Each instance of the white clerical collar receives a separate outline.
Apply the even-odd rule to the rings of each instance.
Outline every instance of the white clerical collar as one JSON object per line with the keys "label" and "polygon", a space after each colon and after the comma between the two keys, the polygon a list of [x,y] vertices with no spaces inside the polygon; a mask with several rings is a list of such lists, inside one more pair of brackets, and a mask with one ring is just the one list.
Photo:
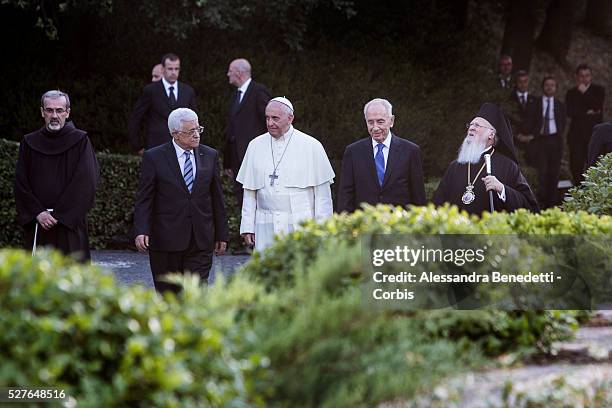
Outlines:
{"label": "white clerical collar", "polygon": [[[391,137],[391,132],[389,131],[388,135],[382,143],[383,144],[389,149],[390,149]],[[372,138],[372,142],[373,148],[377,148],[375,147],[380,143],[378,142]]]}
{"label": "white clerical collar", "polygon": [[251,82],[251,78],[249,78],[237,89],[240,90],[243,98]]}
{"label": "white clerical collar", "polygon": [[162,78],[162,82],[165,88],[167,94],[169,94],[169,90],[170,86],[172,86],[174,91],[175,91],[175,96],[177,95],[178,91],[178,80],[171,84],[163,77]]}
{"label": "white clerical collar", "polygon": [[192,155],[194,154],[193,149],[187,150],[182,149],[173,139],[172,142],[174,146],[176,152],[177,158],[179,158],[183,156],[185,151],[189,151]]}
{"label": "white clerical collar", "polygon": [[270,135],[274,142],[280,142],[284,143],[285,141],[289,139],[289,138],[293,132],[293,128],[291,124],[288,129],[288,131],[278,138],[275,138],[271,135]]}
{"label": "white clerical collar", "polygon": [[488,151],[489,150],[493,148],[493,146],[490,146],[488,147],[481,152],[481,155]]}

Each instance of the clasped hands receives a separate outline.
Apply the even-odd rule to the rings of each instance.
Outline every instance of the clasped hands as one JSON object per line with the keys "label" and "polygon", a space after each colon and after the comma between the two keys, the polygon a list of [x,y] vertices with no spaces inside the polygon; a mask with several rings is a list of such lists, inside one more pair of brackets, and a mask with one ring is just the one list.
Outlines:
{"label": "clasped hands", "polygon": [[[149,247],[149,235],[138,235],[135,239],[135,245],[140,252],[146,252]],[[215,255],[224,255],[227,248],[227,242],[221,241],[216,241],[214,245],[214,251]]]}
{"label": "clasped hands", "polygon": [[41,225],[43,229],[48,230],[57,225],[58,221],[47,211],[42,211],[44,212],[39,213],[36,217],[37,222]]}

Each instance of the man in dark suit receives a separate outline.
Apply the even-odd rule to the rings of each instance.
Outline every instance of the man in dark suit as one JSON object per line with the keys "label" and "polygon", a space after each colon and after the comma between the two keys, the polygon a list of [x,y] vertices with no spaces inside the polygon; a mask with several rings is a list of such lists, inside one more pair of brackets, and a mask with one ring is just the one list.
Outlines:
{"label": "man in dark suit", "polygon": [[424,205],[426,201],[420,149],[416,144],[392,134],[391,129],[394,123],[394,117],[392,113],[392,106],[387,100],[376,98],[365,104],[364,113],[367,127],[371,137],[364,138],[348,146],[345,150],[342,162],[341,180],[339,189],[337,211],[354,212],[361,203],[375,204],[380,203],[404,206],[409,204]]}
{"label": "man in dark suit", "polygon": [[601,86],[592,83],[592,75],[591,68],[585,64],[580,64],[576,70],[576,74],[577,86],[567,91],[566,97],[567,113],[571,120],[568,135],[568,141],[570,156],[570,165],[575,185],[579,184],[583,179],[582,173],[584,172],[587,159],[588,148],[594,125],[602,122],[603,118],[603,108],[605,97],[605,89]]}
{"label": "man in dark suit", "polygon": [[497,82],[499,88],[504,89],[511,90],[514,85],[512,79],[512,72],[513,64],[511,56],[507,55],[501,55],[499,60]]}
{"label": "man in dark suit", "polygon": [[[196,96],[192,87],[178,80],[180,69],[180,61],[177,55],[170,53],[162,56],[163,76],[160,81],[153,82],[144,87],[143,92],[136,104],[129,122],[129,141],[133,151],[140,155],[147,149],[169,142],[171,138],[167,124],[168,116],[172,110],[181,107],[186,107],[196,111]],[[144,145],[140,138],[140,130],[143,123],[145,128]]]}
{"label": "man in dark suit", "polygon": [[566,106],[555,97],[557,85],[555,78],[547,75],[542,82],[542,96],[529,112],[531,133],[537,135],[534,141],[535,153],[535,163],[538,173],[538,200],[541,209],[550,208],[558,203],[558,185],[563,147],[563,136],[566,124]]}
{"label": "man in dark suit", "polygon": [[135,244],[140,251],[148,251],[156,291],[177,290],[176,286],[162,281],[162,277],[169,272],[182,272],[188,270],[197,275],[206,283],[212,263],[213,250],[218,256],[224,253],[228,239],[228,229],[219,171],[217,151],[199,143],[203,128],[199,126],[198,117],[191,109],[179,108],[171,112],[167,121],[173,140],[144,152],[134,214],[136,235]]}
{"label": "man in dark suit", "polygon": [[527,113],[532,110],[537,101],[536,97],[529,92],[529,74],[524,70],[518,70],[515,76],[516,86],[510,94],[510,98],[513,109],[507,114],[510,119],[515,137],[515,145],[524,152],[526,163],[531,166],[535,166],[535,147],[533,142],[534,136],[529,128],[527,117]]}
{"label": "man in dark suit", "polygon": [[595,126],[589,146],[587,167],[594,166],[601,157],[606,155],[612,151],[612,121],[608,121]]}
{"label": "man in dark suit", "polygon": [[226,175],[234,180],[234,192],[239,206],[242,205],[243,189],[241,184],[235,181],[236,176],[244,158],[249,142],[258,136],[267,132],[265,116],[265,109],[271,98],[270,94],[265,86],[252,80],[251,75],[251,64],[245,59],[236,59],[230,63],[227,74],[230,84],[237,88],[236,92],[230,102],[226,132],[223,166]]}

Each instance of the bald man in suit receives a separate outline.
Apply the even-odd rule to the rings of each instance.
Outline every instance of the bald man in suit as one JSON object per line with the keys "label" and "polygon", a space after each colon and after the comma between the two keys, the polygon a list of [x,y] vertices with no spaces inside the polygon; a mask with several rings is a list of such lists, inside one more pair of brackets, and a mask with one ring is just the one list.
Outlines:
{"label": "bald man in suit", "polygon": [[249,143],[256,137],[267,132],[265,117],[265,109],[271,98],[270,93],[264,85],[253,80],[251,76],[251,65],[246,59],[240,58],[232,61],[229,66],[227,74],[230,84],[237,88],[230,102],[228,114],[224,152],[223,168],[226,175],[234,180],[234,191],[238,204],[242,204],[243,194],[243,189],[241,184],[235,181],[236,176],[244,158]]}

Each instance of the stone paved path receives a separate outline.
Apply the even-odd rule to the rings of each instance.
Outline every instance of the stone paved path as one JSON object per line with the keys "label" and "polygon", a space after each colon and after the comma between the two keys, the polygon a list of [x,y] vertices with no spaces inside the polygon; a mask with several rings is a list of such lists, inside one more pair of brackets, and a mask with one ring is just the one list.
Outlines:
{"label": "stone paved path", "polygon": [[[602,305],[604,310],[599,310],[596,317],[576,332],[574,338],[568,341],[555,343],[553,347],[557,354],[547,365],[530,365],[479,372],[472,372],[452,378],[437,387],[433,393],[416,401],[380,404],[379,408],[422,407],[432,408],[441,407],[474,408],[485,408],[502,407],[507,408],[533,406],[558,406],[560,400],[566,407],[603,407],[612,402],[612,305]],[[606,399],[603,403],[594,403],[591,399],[596,392],[602,393]],[[508,396],[507,400],[502,399],[505,392]]]}
{"label": "stone paved path", "polygon": [[[101,251],[92,251],[92,259],[93,263],[111,270],[114,272],[118,282],[125,284],[140,284],[149,287],[153,287],[153,281],[150,268],[148,255],[142,253],[130,251],[123,251],[103,250]],[[217,274],[222,273],[227,276],[231,275],[237,268],[248,260],[251,257],[247,255],[226,255],[218,257],[214,257],[213,266],[209,280],[209,284],[213,283]]]}

